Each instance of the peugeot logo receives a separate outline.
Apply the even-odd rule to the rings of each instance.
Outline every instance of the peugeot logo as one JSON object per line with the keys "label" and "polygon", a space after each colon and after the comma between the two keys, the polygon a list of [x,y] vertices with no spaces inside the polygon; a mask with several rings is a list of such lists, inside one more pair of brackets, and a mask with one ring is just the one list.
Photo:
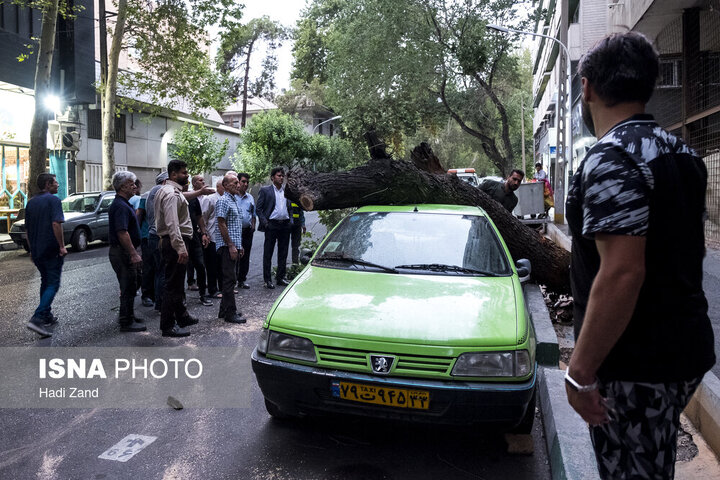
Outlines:
{"label": "peugeot logo", "polygon": [[392,356],[372,355],[370,356],[371,362],[371,366],[374,373],[383,374],[388,374],[396,357]]}

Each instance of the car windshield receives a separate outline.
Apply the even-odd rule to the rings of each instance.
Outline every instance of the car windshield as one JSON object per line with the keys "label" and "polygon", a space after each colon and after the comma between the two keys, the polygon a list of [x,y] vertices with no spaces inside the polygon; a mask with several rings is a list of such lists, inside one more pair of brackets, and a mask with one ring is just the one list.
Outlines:
{"label": "car windshield", "polygon": [[347,218],[333,231],[316,256],[312,264],[346,269],[376,271],[391,273],[503,276],[512,274],[505,252],[493,227],[487,218],[481,216],[435,213],[386,212],[356,213]]}
{"label": "car windshield", "polygon": [[94,211],[100,198],[100,194],[96,193],[90,194],[79,194],[68,196],[67,198],[63,199],[61,203],[63,212],[70,213],[70,212],[85,213]]}

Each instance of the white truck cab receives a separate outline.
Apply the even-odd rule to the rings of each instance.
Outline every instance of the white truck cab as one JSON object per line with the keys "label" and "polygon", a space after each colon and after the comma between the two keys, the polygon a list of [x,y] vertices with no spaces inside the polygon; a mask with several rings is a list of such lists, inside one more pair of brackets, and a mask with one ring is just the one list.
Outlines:
{"label": "white truck cab", "polygon": [[464,168],[460,169],[449,169],[447,173],[456,175],[462,180],[467,182],[473,186],[478,187],[479,185],[479,180],[475,172],[475,168]]}

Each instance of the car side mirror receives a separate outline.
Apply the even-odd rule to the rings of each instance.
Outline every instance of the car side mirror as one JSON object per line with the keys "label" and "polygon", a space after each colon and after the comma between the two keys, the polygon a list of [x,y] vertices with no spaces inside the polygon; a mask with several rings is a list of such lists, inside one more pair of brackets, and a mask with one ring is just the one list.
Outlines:
{"label": "car side mirror", "polygon": [[520,259],[516,261],[516,267],[520,282],[523,283],[529,281],[532,270],[530,261],[527,259]]}
{"label": "car side mirror", "polygon": [[302,265],[307,265],[312,257],[313,252],[309,249],[305,248],[301,249],[300,253],[301,255],[299,260]]}

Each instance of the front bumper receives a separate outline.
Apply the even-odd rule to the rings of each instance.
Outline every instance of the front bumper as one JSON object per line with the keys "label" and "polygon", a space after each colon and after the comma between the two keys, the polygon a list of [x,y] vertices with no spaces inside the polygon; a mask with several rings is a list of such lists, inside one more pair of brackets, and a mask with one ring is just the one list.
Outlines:
{"label": "front bumper", "polygon": [[[446,381],[378,376],[305,366],[268,358],[255,349],[252,354],[252,367],[261,390],[266,399],[277,406],[282,412],[293,416],[332,414],[346,414],[415,422],[454,425],[483,424],[493,424],[509,427],[517,426],[525,414],[535,390],[536,368],[528,381],[517,383],[505,383]],[[427,391],[430,395],[429,409],[425,410],[402,408],[355,402],[333,396],[333,384],[341,381],[351,382],[365,385]]]}

